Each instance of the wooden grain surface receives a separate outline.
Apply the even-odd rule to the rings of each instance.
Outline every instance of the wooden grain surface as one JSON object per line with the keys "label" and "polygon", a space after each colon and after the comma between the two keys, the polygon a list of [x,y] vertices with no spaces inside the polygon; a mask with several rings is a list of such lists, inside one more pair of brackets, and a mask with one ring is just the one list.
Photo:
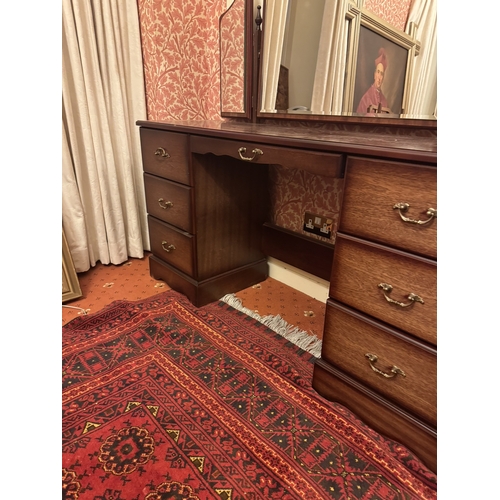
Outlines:
{"label": "wooden grain surface", "polygon": [[[415,341],[403,333],[375,321],[339,304],[329,300],[327,304],[322,354],[322,358],[357,380],[420,417],[435,427],[437,423],[437,389],[436,350]],[[392,377],[387,378],[373,370],[370,362],[365,355],[369,353],[377,355],[378,360],[372,364],[377,368]],[[395,365],[404,372],[405,376],[392,374],[391,370]]]}

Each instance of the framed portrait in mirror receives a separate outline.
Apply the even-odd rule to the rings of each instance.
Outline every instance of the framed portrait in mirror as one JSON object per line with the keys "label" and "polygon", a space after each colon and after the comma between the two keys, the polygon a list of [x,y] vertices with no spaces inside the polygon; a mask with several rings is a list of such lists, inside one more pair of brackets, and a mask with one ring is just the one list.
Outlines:
{"label": "framed portrait in mirror", "polygon": [[357,115],[375,114],[388,115],[399,115],[404,114],[406,101],[409,91],[413,61],[418,49],[418,43],[412,37],[401,31],[395,29],[369,13],[361,11],[352,20],[351,39],[349,45],[343,107],[345,112]]}

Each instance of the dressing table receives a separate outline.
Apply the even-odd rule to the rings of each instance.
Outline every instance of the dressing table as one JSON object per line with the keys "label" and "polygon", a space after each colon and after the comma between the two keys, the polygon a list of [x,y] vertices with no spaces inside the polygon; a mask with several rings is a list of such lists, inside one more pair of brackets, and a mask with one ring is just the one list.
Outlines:
{"label": "dressing table", "polygon": [[[322,396],[345,405],[370,427],[412,449],[431,470],[436,470],[437,415],[436,410],[437,303],[436,292],[437,260],[437,147],[435,121],[371,116],[316,117],[290,113],[282,122],[278,112],[269,118],[248,104],[256,101],[243,96],[241,113],[231,111],[219,122],[203,121],[139,122],[151,244],[150,273],[186,295],[198,307],[264,280],[267,276],[267,257],[274,257],[330,281],[321,358],[316,360],[312,385]],[[344,180],[342,206],[335,246],[302,236],[270,223],[269,170],[272,165],[309,172],[322,177]],[[243,67],[243,80],[253,82],[258,68],[252,42],[245,55],[255,63]],[[250,1],[245,6],[243,37],[249,37],[248,24],[254,13]],[[254,92],[252,84],[245,86],[247,92]]]}

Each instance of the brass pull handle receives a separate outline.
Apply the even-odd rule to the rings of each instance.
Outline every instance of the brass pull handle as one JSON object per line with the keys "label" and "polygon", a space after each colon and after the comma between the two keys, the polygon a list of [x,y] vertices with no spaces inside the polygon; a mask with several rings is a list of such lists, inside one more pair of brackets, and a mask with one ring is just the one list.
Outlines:
{"label": "brass pull handle", "polygon": [[369,361],[370,366],[372,370],[386,378],[392,378],[398,375],[402,375],[400,376],[406,377],[405,372],[396,366],[394,365],[390,368],[390,373],[386,373],[375,366],[374,365],[378,359],[377,355],[369,353],[366,353],[365,356]]}
{"label": "brass pull handle", "polygon": [[168,244],[168,242],[163,240],[161,244],[163,249],[168,253],[169,253],[177,248],[172,244]]}
{"label": "brass pull handle", "polygon": [[161,147],[158,147],[155,152],[154,154],[159,156],[168,158],[170,157],[169,153],[165,152],[167,151]]}
{"label": "brass pull handle", "polygon": [[173,207],[173,203],[170,201],[166,201],[162,198],[160,198],[159,200],[158,198],[158,203],[161,208],[164,209],[172,208]]}
{"label": "brass pull handle", "polygon": [[428,215],[429,219],[423,221],[421,220],[417,220],[404,216],[403,213],[407,211],[410,205],[407,203],[398,203],[393,206],[393,209],[398,209],[401,219],[405,222],[422,225],[429,223],[433,218],[437,217],[437,210],[429,207],[425,214]]}
{"label": "brass pull handle", "polygon": [[407,307],[411,305],[416,302],[420,302],[420,303],[424,304],[424,300],[419,296],[411,292],[407,297],[410,302],[408,303],[403,303],[393,299],[389,297],[386,293],[390,293],[393,289],[392,285],[385,283],[381,283],[377,286],[383,290],[383,294],[386,300],[390,303],[396,304],[401,307]]}
{"label": "brass pull handle", "polygon": [[243,156],[244,153],[246,153],[246,148],[241,146],[238,150],[239,155],[242,160],[249,161],[253,161],[258,155],[262,155],[264,154],[262,150],[257,148],[256,148],[252,150],[253,155],[254,156],[250,157]]}

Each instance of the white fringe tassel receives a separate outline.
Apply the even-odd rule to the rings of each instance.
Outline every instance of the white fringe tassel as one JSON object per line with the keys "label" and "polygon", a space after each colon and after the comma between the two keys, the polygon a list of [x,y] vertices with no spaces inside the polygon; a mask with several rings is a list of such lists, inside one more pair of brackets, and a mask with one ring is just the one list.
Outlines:
{"label": "white fringe tassel", "polygon": [[261,316],[253,311],[243,306],[241,300],[234,294],[228,294],[223,297],[220,300],[240,311],[255,319],[299,347],[303,350],[310,353],[317,358],[321,358],[322,341],[316,335],[312,335],[303,330],[288,324],[285,320],[278,315]]}

